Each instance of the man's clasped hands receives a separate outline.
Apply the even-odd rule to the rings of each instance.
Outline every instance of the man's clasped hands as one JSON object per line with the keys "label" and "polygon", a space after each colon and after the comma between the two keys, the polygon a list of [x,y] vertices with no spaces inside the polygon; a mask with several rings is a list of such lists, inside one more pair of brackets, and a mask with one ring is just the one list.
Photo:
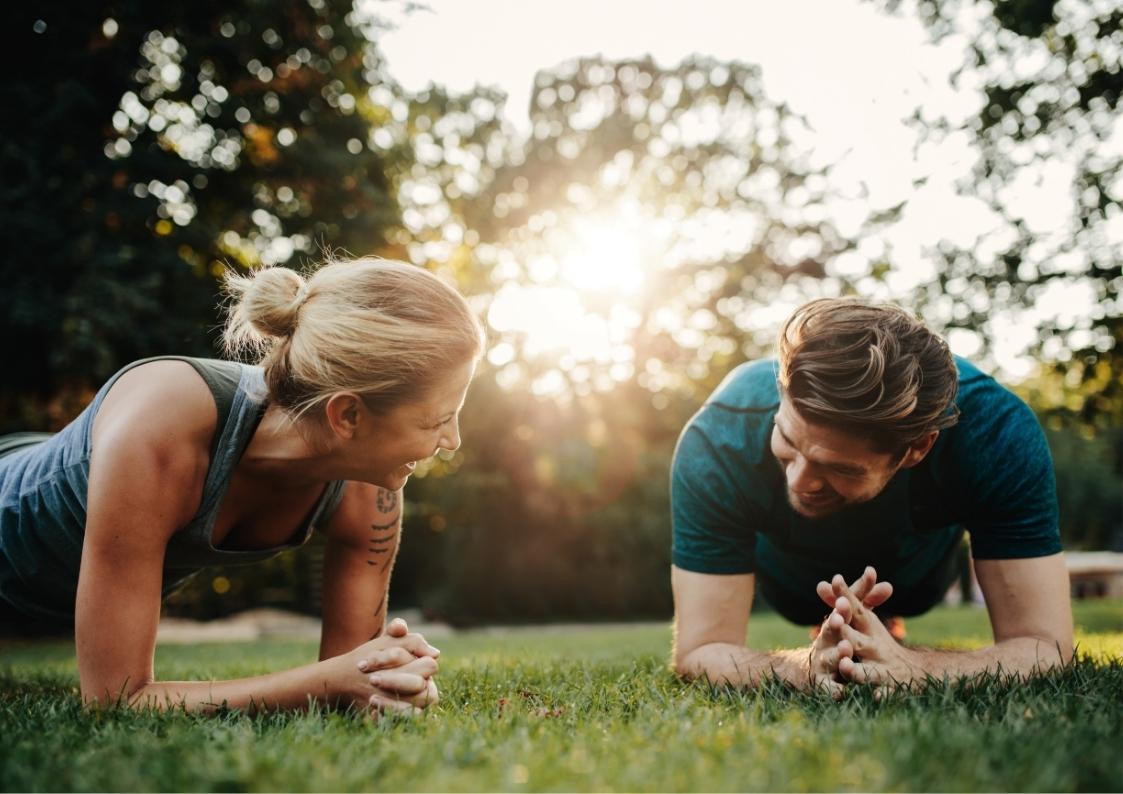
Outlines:
{"label": "man's clasped hands", "polygon": [[811,645],[809,659],[809,681],[812,687],[825,689],[836,699],[841,698],[848,683],[858,683],[876,686],[875,696],[879,697],[885,690],[909,683],[923,677],[913,652],[900,644],[873,610],[888,600],[894,590],[889,582],[878,582],[874,567],[867,567],[862,575],[849,587],[841,575],[836,574],[831,582],[819,581],[816,593],[831,610]]}

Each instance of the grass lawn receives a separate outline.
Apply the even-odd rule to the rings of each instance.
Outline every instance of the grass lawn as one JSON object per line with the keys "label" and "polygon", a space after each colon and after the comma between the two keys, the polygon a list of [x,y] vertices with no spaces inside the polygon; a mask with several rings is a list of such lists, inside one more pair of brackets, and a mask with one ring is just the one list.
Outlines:
{"label": "grass lawn", "polygon": [[[516,631],[500,635],[468,633],[442,639],[441,704],[420,720],[374,723],[353,714],[321,713],[253,717],[84,711],[77,697],[73,648],[68,642],[0,646],[0,790],[222,790],[245,791],[330,790],[1115,790],[1123,788],[1123,601],[1076,604],[1080,660],[1064,671],[1023,684],[984,679],[972,687],[936,685],[921,693],[875,702],[866,690],[856,689],[841,703],[772,686],[756,692],[713,691],[702,683],[684,685],[665,670],[670,631],[661,626]],[[260,673],[310,661],[316,653],[311,643],[266,643],[160,647],[156,673],[163,678],[222,678]],[[968,608],[939,610],[908,623],[910,642],[967,648],[990,641],[985,612]],[[760,648],[807,644],[807,631],[767,614],[753,617],[749,645]]]}

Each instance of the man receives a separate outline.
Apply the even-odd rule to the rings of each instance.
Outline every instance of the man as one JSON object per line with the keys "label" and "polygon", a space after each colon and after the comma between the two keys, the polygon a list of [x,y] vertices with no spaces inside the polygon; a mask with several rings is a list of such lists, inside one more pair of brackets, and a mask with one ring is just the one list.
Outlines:
{"label": "man", "polygon": [[[683,430],[672,466],[673,566],[676,641],[674,659],[680,676],[749,687],[772,675],[801,687],[824,687],[838,697],[847,682],[889,686],[990,671],[1031,674],[1070,660],[1073,640],[1068,577],[1061,549],[1051,456],[1039,425],[1025,403],[964,360],[953,359],[945,342],[901,309],[843,299],[821,299],[797,309],[779,333],[779,359],[750,362],[733,371]],[[901,646],[877,617],[918,615],[938,603],[957,574],[956,553],[965,528],[970,534],[972,557],[991,621],[995,644],[975,651],[943,651]],[[763,597],[789,621],[822,627],[809,648],[763,653],[744,647],[757,578]]]}

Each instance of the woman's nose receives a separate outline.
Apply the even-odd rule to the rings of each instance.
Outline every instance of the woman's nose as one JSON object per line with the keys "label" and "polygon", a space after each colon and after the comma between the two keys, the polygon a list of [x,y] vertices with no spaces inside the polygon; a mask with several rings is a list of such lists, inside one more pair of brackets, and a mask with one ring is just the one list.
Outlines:
{"label": "woman's nose", "polygon": [[443,449],[450,451],[455,451],[459,448],[461,441],[458,418],[454,418],[446,427],[445,432],[442,434],[439,446]]}

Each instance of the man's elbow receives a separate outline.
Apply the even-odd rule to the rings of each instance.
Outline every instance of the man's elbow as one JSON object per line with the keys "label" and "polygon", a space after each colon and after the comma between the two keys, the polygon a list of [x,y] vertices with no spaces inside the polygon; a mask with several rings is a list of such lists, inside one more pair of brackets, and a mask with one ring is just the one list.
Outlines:
{"label": "man's elbow", "polygon": [[1058,666],[1068,665],[1074,659],[1074,645],[1072,637],[1057,636],[1043,633],[1044,634],[1029,635],[1024,638],[1033,642],[1033,651],[1035,658],[1035,667],[1042,672]]}
{"label": "man's elbow", "polygon": [[671,667],[676,676],[685,680],[691,680],[698,676],[698,666],[696,654],[698,649],[693,649],[687,650],[675,647],[672,654],[672,662]]}
{"label": "man's elbow", "polygon": [[1061,665],[1068,665],[1073,661],[1074,655],[1074,643],[1071,636],[1067,638],[1053,639],[1053,646],[1058,654]]}

